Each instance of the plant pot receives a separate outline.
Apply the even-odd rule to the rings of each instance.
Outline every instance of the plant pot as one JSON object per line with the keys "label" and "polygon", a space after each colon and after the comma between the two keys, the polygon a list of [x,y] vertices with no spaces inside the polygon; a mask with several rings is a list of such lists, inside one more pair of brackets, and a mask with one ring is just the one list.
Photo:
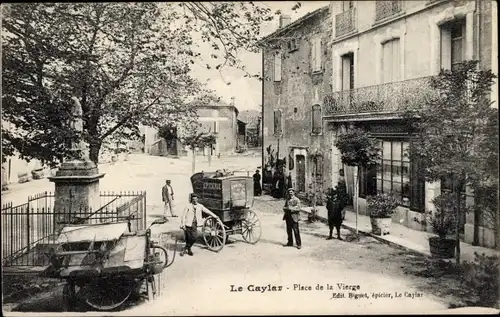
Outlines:
{"label": "plant pot", "polygon": [[456,239],[451,239],[436,237],[430,237],[429,240],[430,253],[435,257],[444,259],[455,258]]}
{"label": "plant pot", "polygon": [[380,217],[370,217],[372,228],[372,233],[376,235],[382,235],[382,236],[390,233],[390,229],[392,222],[392,218],[390,217],[378,218]]}

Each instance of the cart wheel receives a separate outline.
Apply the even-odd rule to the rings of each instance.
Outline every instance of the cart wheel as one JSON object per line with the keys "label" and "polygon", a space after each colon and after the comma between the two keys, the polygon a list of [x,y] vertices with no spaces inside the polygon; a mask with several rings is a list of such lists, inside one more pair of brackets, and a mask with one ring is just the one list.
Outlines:
{"label": "cart wheel", "polygon": [[151,275],[146,279],[147,289],[148,300],[151,301],[157,298],[156,280],[154,275]]}
{"label": "cart wheel", "polygon": [[206,245],[211,251],[218,252],[224,247],[226,240],[226,234],[224,226],[220,219],[217,219],[210,216],[205,219],[202,230],[202,234]]}
{"label": "cart wheel", "polygon": [[83,286],[84,290],[83,292],[86,303],[93,308],[102,311],[106,311],[115,309],[125,303],[132,293],[135,288],[134,281],[128,279],[118,278],[111,279],[98,279]]}
{"label": "cart wheel", "polygon": [[253,210],[248,210],[246,219],[242,219],[242,236],[246,243],[255,244],[260,240],[261,236],[261,227],[260,220],[257,214]]}

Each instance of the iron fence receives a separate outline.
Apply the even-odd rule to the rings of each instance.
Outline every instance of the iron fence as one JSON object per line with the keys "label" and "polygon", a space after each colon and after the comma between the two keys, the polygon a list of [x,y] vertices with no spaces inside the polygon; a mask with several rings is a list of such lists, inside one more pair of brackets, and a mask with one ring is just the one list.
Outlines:
{"label": "iron fence", "polygon": [[146,192],[100,192],[101,207],[95,210],[86,207],[60,208],[54,208],[54,193],[45,192],[28,198],[28,203],[12,207],[12,203],[2,205],[1,217],[2,231],[2,262],[4,266],[43,266],[48,264],[43,253],[47,251],[54,244],[58,232],[65,224],[91,224],[124,221],[128,221],[130,231],[138,231],[146,229]]}
{"label": "iron fence", "polygon": [[325,97],[324,103],[325,109],[324,116],[328,116],[363,113],[392,112],[398,112],[410,109],[418,109],[437,93],[431,88],[430,84],[431,76],[390,83],[336,92]]}
{"label": "iron fence", "polygon": [[335,25],[336,37],[338,37],[344,35],[353,31],[356,29],[356,11],[354,7],[353,7],[349,9],[336,15],[335,20]]}
{"label": "iron fence", "polygon": [[401,1],[396,0],[382,1],[378,0],[377,2],[376,0],[376,15],[375,20],[377,21],[385,19],[389,17],[397,14],[402,11],[402,5]]}

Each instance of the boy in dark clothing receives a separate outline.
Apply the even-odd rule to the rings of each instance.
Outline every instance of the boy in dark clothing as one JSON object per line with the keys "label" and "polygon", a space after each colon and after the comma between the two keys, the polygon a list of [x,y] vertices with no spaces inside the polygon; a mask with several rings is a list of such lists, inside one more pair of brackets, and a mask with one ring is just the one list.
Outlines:
{"label": "boy in dark clothing", "polygon": [[334,226],[337,232],[337,237],[339,240],[343,240],[340,235],[340,230],[344,217],[343,209],[347,206],[347,195],[345,182],[340,181],[335,189],[329,189],[327,201],[328,220],[329,230],[329,235],[327,238],[327,240],[333,239],[332,235]]}

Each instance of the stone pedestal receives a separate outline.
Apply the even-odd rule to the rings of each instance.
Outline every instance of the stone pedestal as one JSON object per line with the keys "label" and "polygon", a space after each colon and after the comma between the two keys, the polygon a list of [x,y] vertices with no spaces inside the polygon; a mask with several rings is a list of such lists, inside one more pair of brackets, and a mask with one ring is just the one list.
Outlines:
{"label": "stone pedestal", "polygon": [[64,223],[69,223],[76,217],[84,217],[89,215],[100,208],[99,179],[103,177],[105,173],[99,173],[96,165],[92,161],[86,160],[71,160],[63,163],[57,172],[55,176],[49,178],[50,181],[55,183],[54,216],[54,227],[57,233],[64,225]]}

